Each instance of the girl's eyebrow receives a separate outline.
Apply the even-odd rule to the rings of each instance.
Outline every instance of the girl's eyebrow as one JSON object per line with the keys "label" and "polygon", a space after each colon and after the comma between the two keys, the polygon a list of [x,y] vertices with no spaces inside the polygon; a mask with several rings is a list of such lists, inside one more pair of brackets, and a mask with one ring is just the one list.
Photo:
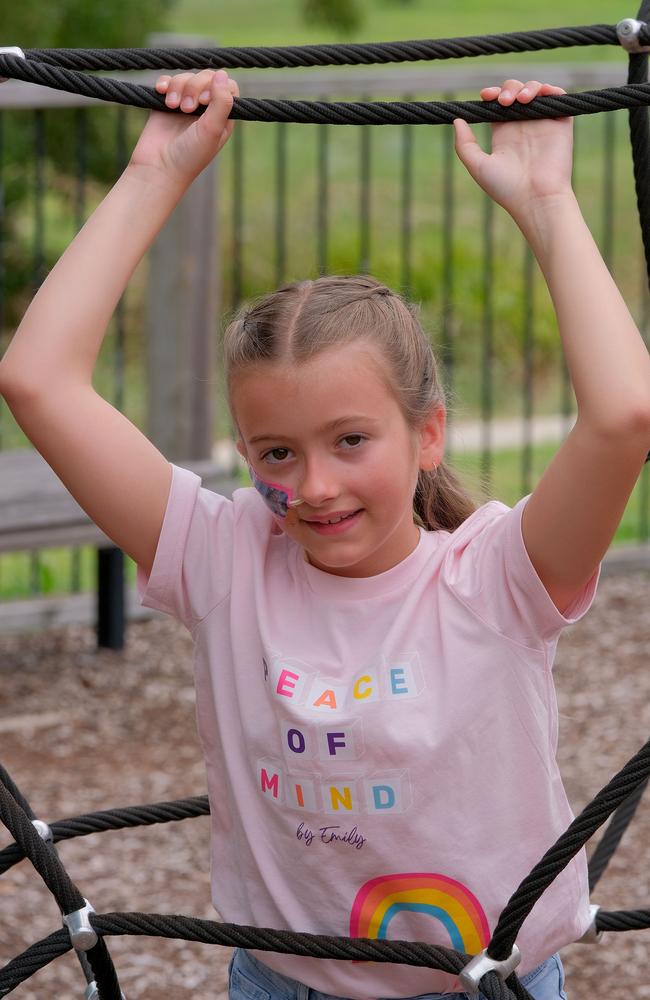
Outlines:
{"label": "girl's eyebrow", "polygon": [[[318,429],[317,433],[324,433],[328,431],[334,430],[338,427],[347,423],[353,423],[360,422],[368,424],[378,425],[380,422],[377,418],[361,414],[352,414],[332,421]],[[282,439],[289,440],[288,436],[280,434],[266,434],[252,437],[248,440],[250,444],[256,443],[262,441],[273,441]]]}

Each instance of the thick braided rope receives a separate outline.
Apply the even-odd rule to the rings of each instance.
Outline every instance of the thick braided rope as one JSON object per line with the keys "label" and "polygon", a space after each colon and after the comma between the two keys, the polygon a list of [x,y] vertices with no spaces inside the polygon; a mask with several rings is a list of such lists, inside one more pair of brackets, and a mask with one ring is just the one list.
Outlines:
{"label": "thick braided rope", "polygon": [[[2,783],[16,802],[25,813],[30,821],[35,819],[36,817],[29,803],[13,780],[11,776],[0,762],[0,783]],[[2,870],[0,867],[0,874]]]}
{"label": "thick braided rope", "polygon": [[[648,182],[650,166],[650,130],[647,110],[643,108],[629,110],[629,124],[633,158],[636,195],[648,278],[650,282],[650,194]],[[629,56],[628,85],[644,85],[648,79],[648,55],[644,53]],[[638,14],[647,17],[650,13],[650,0],[643,0]]]}
{"label": "thick braided rope", "polygon": [[613,815],[605,833],[591,857],[588,864],[589,886],[590,893],[594,889],[607,867],[631,821],[634,816],[648,784],[647,779],[626,799],[622,803]]}
{"label": "thick braided rope", "polygon": [[4,997],[13,991],[16,987],[57,958],[71,950],[72,946],[68,932],[64,929],[60,929],[31,946],[0,969],[0,997]]}
{"label": "thick braided rope", "polygon": [[43,841],[27,816],[4,785],[0,783],[0,817],[21,849],[29,859],[55,898],[63,913],[68,914],[85,906],[83,897],[68,875],[54,850]]}
{"label": "thick braided rope", "polygon": [[632,759],[610,781],[572,822],[565,832],[547,852],[515,891],[503,910],[488,946],[488,954],[498,960],[503,960],[509,956],[523,922],[545,890],[613,811],[650,776],[650,739]]}
{"label": "thick braided rope", "polygon": [[634,911],[598,911],[596,922],[597,930],[601,931],[618,932],[633,930],[648,929],[650,926],[650,910],[638,910]]}
{"label": "thick braided rope", "polygon": [[[209,814],[210,810],[207,796],[197,796],[181,800],[160,802],[148,805],[117,808],[85,814],[75,817],[63,819],[49,824],[55,844],[56,842],[107,830],[113,830],[171,822]],[[25,857],[24,851],[15,842],[0,851],[0,875]]]}
{"label": "thick braided rope", "polygon": [[[29,859],[54,897],[62,913],[69,914],[83,908],[85,900],[69,876],[52,845],[44,842],[34,827],[30,819],[4,784],[0,783],[0,817],[20,848]],[[101,939],[80,958],[82,967],[86,972],[88,963],[100,991],[100,1000],[120,1000],[121,994],[116,973],[105,943]]]}
{"label": "thick braided rope", "polygon": [[[284,932],[270,931],[265,943],[268,947],[262,948],[256,935],[247,936],[246,931],[257,932],[259,928],[246,928],[174,915],[138,914],[97,914],[91,919],[98,934],[128,934],[158,936],[235,947],[252,947],[261,950],[271,950],[295,953],[277,945],[277,936]],[[4,997],[42,968],[71,949],[69,937],[65,931],[59,930],[33,945],[0,969],[0,997]],[[338,943],[343,942],[347,947],[348,939],[326,938],[315,935],[284,935],[287,943],[295,937],[302,942],[302,954],[318,957],[355,958],[357,948],[362,958],[370,957],[374,961],[395,961],[396,957],[385,951],[403,943],[362,939],[352,939],[353,950],[339,951]],[[617,932],[650,928],[650,910],[598,912],[597,930]],[[436,950],[432,946],[404,942],[410,950],[409,960],[400,954],[398,961],[404,964],[430,965],[433,955],[426,961],[422,948]],[[520,1000],[528,1000],[529,995],[515,975],[506,980],[511,993]],[[372,945],[372,954],[365,951],[365,944]],[[452,966],[451,971],[456,975],[460,967]],[[418,961],[410,960],[416,954]]]}
{"label": "thick braided rope", "polygon": [[[19,985],[58,957],[73,949],[67,929],[60,929],[27,949],[0,969],[0,998],[6,996]],[[101,1000],[121,1000],[122,996],[113,964],[104,940],[100,937],[96,946],[84,955],[97,985]]]}
{"label": "thick braided rope", "polygon": [[[300,941],[305,940],[314,948],[317,957],[334,957],[368,958],[375,956],[378,942],[367,942],[372,954],[356,952],[356,941],[346,938],[338,939],[248,927],[214,924],[184,917],[134,914],[90,915],[91,922],[98,932],[148,934],[153,929],[162,936],[176,936],[179,929],[188,940],[206,940],[216,943],[293,953],[305,953]],[[4,785],[0,784],[0,817],[41,876],[65,914],[82,908],[84,901],[53,849],[42,841],[31,822]],[[405,956],[400,942],[391,942],[390,956],[383,959],[435,967],[454,973],[463,968],[471,956],[427,945],[406,943],[409,958]],[[120,1000],[119,982],[104,943],[101,939],[87,954],[99,988],[101,1000]],[[25,953],[0,972],[0,996],[6,995],[16,984],[16,976],[22,981],[34,967],[33,953]],[[519,991],[513,994],[498,977],[488,974],[484,994],[490,1000],[508,1000],[513,996],[528,1000],[528,995]],[[57,955],[39,950],[43,965]],[[203,923],[210,924],[209,937],[203,936],[206,932]]]}
{"label": "thick braided rope", "polygon": [[261,47],[177,48],[70,49],[60,48],[32,48],[24,50],[26,58],[64,68],[86,70],[228,68],[279,68],[333,65],[378,64],[446,59],[592,45],[620,45],[615,26],[604,24],[432,40],[417,40],[371,43]]}
{"label": "thick braided rope", "polygon": [[[91,923],[99,935],[156,936],[231,947],[237,947],[320,958],[407,964],[413,966],[439,969],[456,976],[470,959],[470,955],[421,942],[395,941],[327,936],[224,923],[171,914],[127,913],[91,914]],[[0,997],[4,997],[32,974],[69,949],[69,940],[64,932],[58,931],[29,948],[0,970]],[[488,1000],[533,1000],[514,975],[509,977],[507,986],[495,973],[490,973],[481,980],[481,990]]]}
{"label": "thick braided rope", "polygon": [[[638,84],[557,96],[539,97],[528,104],[503,107],[495,101],[405,102],[335,102],[268,100],[236,97],[230,117],[237,120],[349,125],[370,124],[450,124],[457,116],[471,123],[553,118],[592,114],[624,108],[642,107],[650,104],[650,84]],[[166,108],[164,96],[150,88],[110,78],[89,76],[74,70],[66,70],[0,53],[0,75],[43,85],[69,92],[121,104],[182,115],[179,110]],[[205,108],[201,105],[193,114],[203,115]]]}
{"label": "thick braided rope", "polygon": [[116,971],[106,944],[102,937],[99,937],[96,945],[85,952],[77,952],[78,957],[82,956],[88,963],[92,971],[92,979],[87,978],[87,982],[95,981],[99,996],[99,1000],[122,1000],[122,993]]}
{"label": "thick braided rope", "polygon": [[[144,914],[105,914],[91,916],[91,921],[99,933],[149,933],[153,930],[163,936],[181,936],[187,939],[296,954],[390,961],[397,960],[391,949],[404,943],[329,937],[213,923],[184,917]],[[508,924],[507,913],[517,902],[517,897],[523,895],[525,914],[518,913],[519,927],[543,890],[602,822],[647,779],[650,762],[650,740],[638,754],[621,770],[574,822],[514,895],[503,913],[490,946],[496,951],[499,945],[497,932],[502,924]],[[400,953],[398,960],[407,964],[422,964],[457,973],[468,956],[422,943],[406,943],[406,953]],[[609,915],[598,913],[597,929],[627,929],[647,927],[650,922],[649,910]],[[485,997],[514,996],[526,999],[528,995],[515,976],[509,978],[507,988],[495,974],[489,974],[480,985]],[[27,968],[33,968],[33,951],[29,950],[0,972],[0,997],[16,984],[16,977],[28,976]],[[533,892],[522,891],[541,869],[543,886],[533,885]],[[40,944],[36,948],[44,965],[54,957]],[[390,952],[382,959],[377,959],[377,948],[384,950],[387,944]],[[113,1000],[111,993],[107,991],[101,1000]],[[358,947],[371,949],[370,953],[355,951]],[[23,814],[23,820],[31,829],[31,824]],[[15,811],[21,812],[12,799]]]}
{"label": "thick braided rope", "polygon": [[[405,943],[341,938],[333,938],[233,925],[216,924],[185,917],[133,914],[92,915],[91,921],[99,933],[146,933],[152,929],[163,936],[174,936],[179,928],[183,936],[190,934],[188,939],[295,954],[311,954],[317,957],[337,957],[404,962],[437,967],[445,971],[458,972],[463,966],[453,965],[467,956],[426,944],[406,942],[406,951],[396,959],[390,949]],[[521,925],[541,894],[608,816],[646,781],[650,772],[650,739],[583,811],[518,888],[504,908],[487,951],[494,958],[503,959],[509,955]],[[650,911],[633,911],[626,914],[615,914],[610,922],[619,929],[647,927],[650,922]],[[0,787],[0,806],[3,792],[29,829],[33,828],[7,791]],[[524,989],[512,976],[506,989],[513,989],[510,995],[526,997]],[[378,960],[376,949],[389,949],[389,956]],[[599,913],[597,929],[606,929],[605,916]],[[6,969],[0,975],[0,990],[7,986]],[[15,829],[21,825],[4,819],[18,841]],[[483,979],[496,979],[498,990],[504,985],[493,973]],[[356,947],[371,948],[370,954],[355,951]],[[492,995],[481,981],[481,988],[486,998]],[[340,946],[344,952],[330,950]],[[433,964],[441,957],[441,965]]]}

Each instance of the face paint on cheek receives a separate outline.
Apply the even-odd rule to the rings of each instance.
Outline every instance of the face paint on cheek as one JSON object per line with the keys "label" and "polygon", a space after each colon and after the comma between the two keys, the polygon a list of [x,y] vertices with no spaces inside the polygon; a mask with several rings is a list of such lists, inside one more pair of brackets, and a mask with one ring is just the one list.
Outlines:
{"label": "face paint on cheek", "polygon": [[249,464],[249,470],[254,486],[258,491],[273,514],[286,519],[287,525],[292,526],[298,523],[297,513],[292,508],[297,506],[304,502],[302,499],[293,499],[293,489],[286,486],[265,481],[258,477],[253,468]]}

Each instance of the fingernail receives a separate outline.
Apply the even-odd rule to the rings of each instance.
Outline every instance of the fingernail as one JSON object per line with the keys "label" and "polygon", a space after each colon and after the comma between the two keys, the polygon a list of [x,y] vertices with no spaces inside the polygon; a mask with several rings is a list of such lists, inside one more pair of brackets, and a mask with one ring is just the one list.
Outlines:
{"label": "fingernail", "polygon": [[181,108],[188,110],[193,109],[195,103],[193,98],[188,96],[184,98],[181,104]]}
{"label": "fingernail", "polygon": [[168,87],[170,81],[162,80],[158,82],[158,86],[165,89]]}
{"label": "fingernail", "polygon": [[209,100],[211,95],[209,90],[204,90],[199,96],[199,100],[202,101],[207,101]]}
{"label": "fingernail", "polygon": [[520,92],[519,96],[527,96],[530,92],[528,88],[522,88],[522,90]]}
{"label": "fingernail", "polygon": [[500,98],[504,99],[508,99],[512,96],[510,92],[507,90],[502,90],[500,94]]}
{"label": "fingernail", "polygon": [[170,104],[179,102],[179,94],[173,91],[167,95],[167,102]]}

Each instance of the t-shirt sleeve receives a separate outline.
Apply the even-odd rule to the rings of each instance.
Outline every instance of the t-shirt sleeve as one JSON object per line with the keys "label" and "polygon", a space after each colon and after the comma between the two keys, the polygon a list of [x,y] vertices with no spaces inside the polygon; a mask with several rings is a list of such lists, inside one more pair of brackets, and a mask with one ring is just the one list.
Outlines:
{"label": "t-shirt sleeve", "polygon": [[452,533],[442,569],[443,580],[468,609],[496,631],[526,646],[541,649],[558,638],[562,629],[580,620],[591,606],[595,595],[600,574],[600,565],[564,613],[558,610],[539,577],[526,550],[522,533],[522,516],[529,494],[511,508],[497,501],[485,504]]}
{"label": "t-shirt sleeve", "polygon": [[138,595],[142,605],[162,611],[179,619],[190,630],[229,594],[232,574],[233,503],[225,497],[201,487],[200,477],[188,470],[172,464],[172,480],[160,536],[152,568],[149,577],[138,565],[137,578]]}

